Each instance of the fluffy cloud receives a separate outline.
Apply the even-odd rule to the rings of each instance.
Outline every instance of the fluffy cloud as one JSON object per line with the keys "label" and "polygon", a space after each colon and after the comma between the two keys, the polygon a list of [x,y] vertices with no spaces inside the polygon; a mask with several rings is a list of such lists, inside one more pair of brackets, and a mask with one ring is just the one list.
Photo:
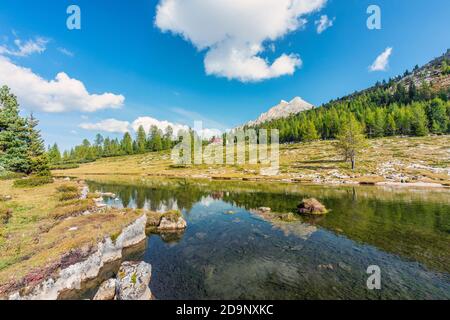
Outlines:
{"label": "fluffy cloud", "polygon": [[387,68],[389,63],[389,59],[393,51],[393,48],[389,47],[387,48],[386,48],[384,52],[380,54],[369,68],[370,71],[385,71]]}
{"label": "fluffy cloud", "polygon": [[49,81],[36,74],[30,69],[16,65],[4,56],[0,55],[0,84],[7,84],[18,97],[21,104],[28,109],[54,113],[70,111],[93,112],[100,110],[111,108],[115,109],[121,107],[125,100],[124,96],[110,93],[96,94],[90,94],[83,83],[76,79],[70,78],[66,73],[62,72],[58,73],[55,78]]}
{"label": "fluffy cloud", "polygon": [[95,131],[100,131],[112,133],[124,133],[129,131],[129,127],[130,123],[126,121],[122,121],[114,119],[107,119],[96,123],[83,123],[79,125],[79,127],[86,130]]}
{"label": "fluffy cloud", "polygon": [[41,37],[36,38],[36,39],[23,42],[22,40],[18,39],[15,40],[14,43],[16,47],[15,49],[11,49],[5,46],[0,46],[0,54],[5,55],[20,57],[25,57],[35,53],[41,53],[45,51],[48,40]]}
{"label": "fluffy cloud", "polygon": [[329,19],[327,15],[322,15],[319,20],[315,21],[316,29],[318,34],[320,34],[330,27],[332,27],[335,19]]}
{"label": "fluffy cloud", "polygon": [[150,117],[139,117],[133,122],[131,126],[136,133],[141,125],[148,134],[149,131],[151,126],[155,126],[159,129],[163,131],[169,126],[171,126],[172,127],[175,134],[179,131],[182,130],[188,130],[189,128],[188,126],[179,124],[172,123],[168,121],[163,120],[163,121]]}
{"label": "fluffy cloud", "polygon": [[260,56],[265,50],[264,43],[274,41],[293,31],[297,30],[306,23],[304,16],[320,9],[325,5],[326,0],[186,0],[161,0],[158,6],[155,24],[160,30],[180,35],[186,40],[191,42],[197,49],[207,51],[204,63],[207,74],[225,77],[229,79],[237,79],[244,82],[251,81],[258,81],[293,74],[297,68],[301,66],[301,59],[295,54],[282,54],[271,63]]}
{"label": "fluffy cloud", "polygon": [[[168,121],[163,120],[159,120],[151,117],[139,117],[134,121],[130,124],[130,122],[113,119],[108,119],[95,123],[83,123],[79,125],[80,128],[91,131],[99,131],[113,133],[124,133],[130,131],[131,129],[136,133],[141,125],[144,129],[148,134],[151,126],[155,126],[164,132],[168,126],[171,126],[175,135],[181,130],[185,131],[189,130],[189,126],[177,123],[173,123]],[[198,130],[199,136],[200,135],[206,139],[208,139],[214,136],[219,136],[223,133],[217,129],[202,128],[201,130]]]}

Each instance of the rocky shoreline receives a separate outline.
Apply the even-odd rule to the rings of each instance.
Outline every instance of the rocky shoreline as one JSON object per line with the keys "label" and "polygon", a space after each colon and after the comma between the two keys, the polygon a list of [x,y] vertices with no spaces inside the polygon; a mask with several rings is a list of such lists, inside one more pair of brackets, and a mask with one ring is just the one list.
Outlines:
{"label": "rocky shoreline", "polygon": [[[156,228],[157,233],[174,232],[183,232],[187,225],[181,214],[170,212],[163,214],[159,214],[151,212],[144,212],[140,217],[122,230],[120,234],[107,236],[95,245],[73,250],[60,258],[59,261],[38,270],[34,270],[19,282],[4,285],[0,294],[0,299],[15,300],[52,300],[65,299],[72,296],[71,292],[80,292],[88,283],[97,282],[105,273],[105,269],[113,265],[120,266],[117,272],[109,272],[108,279],[100,285],[94,299],[99,300],[114,300],[147,300],[153,298],[149,288],[151,276],[151,265],[144,262],[134,262],[126,261],[124,252],[128,249],[138,246],[146,241],[148,228]],[[111,197],[113,194],[97,193],[95,200],[96,208],[82,214],[84,215],[99,214],[108,209],[102,197]],[[88,187],[81,181],[82,186],[81,199],[86,198],[89,193]],[[110,294],[114,287],[114,295]]]}

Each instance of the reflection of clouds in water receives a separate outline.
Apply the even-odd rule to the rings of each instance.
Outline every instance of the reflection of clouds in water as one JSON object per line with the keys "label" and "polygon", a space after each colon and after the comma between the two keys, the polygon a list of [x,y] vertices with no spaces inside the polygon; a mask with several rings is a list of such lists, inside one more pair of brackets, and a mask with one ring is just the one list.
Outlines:
{"label": "reflection of clouds in water", "polygon": [[154,211],[162,213],[173,210],[180,210],[176,199],[172,199],[171,201],[166,201],[162,202],[162,201],[158,204],[156,208],[155,209],[155,205],[149,200],[146,200],[143,207],[144,210]]}
{"label": "reflection of clouds in water", "polygon": [[275,229],[279,229],[283,232],[286,237],[291,235],[301,238],[299,239],[307,240],[318,230],[317,227],[304,223],[300,221],[284,222],[276,219],[280,217],[276,213],[268,212],[253,209],[248,212],[254,215],[271,224]]}
{"label": "reflection of clouds in water", "polygon": [[278,229],[282,230],[285,235],[286,236],[293,235],[298,237],[304,240],[308,240],[317,230],[317,227],[300,222],[273,222],[273,226]]}
{"label": "reflection of clouds in water", "polygon": [[213,204],[216,200],[213,197],[209,196],[204,196],[206,197],[202,197],[199,203],[204,206],[208,207]]}

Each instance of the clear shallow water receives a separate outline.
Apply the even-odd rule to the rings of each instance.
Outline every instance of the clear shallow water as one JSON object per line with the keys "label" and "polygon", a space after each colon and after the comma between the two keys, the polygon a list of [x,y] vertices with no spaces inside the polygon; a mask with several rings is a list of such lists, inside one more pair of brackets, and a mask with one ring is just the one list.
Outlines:
{"label": "clear shallow water", "polygon": [[[394,299],[450,299],[450,213],[449,192],[397,191],[368,188],[347,188],[275,186],[261,188],[237,188],[231,184],[161,184],[148,186],[141,184],[127,186],[90,183],[91,190],[117,193],[118,198],[108,200],[109,204],[118,207],[144,208],[154,210],[181,209],[188,223],[185,233],[161,236],[149,235],[146,249],[142,256],[144,260],[152,264],[153,271],[151,290],[158,299]],[[276,218],[277,213],[292,212],[303,197],[315,196],[333,211],[322,219],[304,219],[288,223]],[[382,272],[382,291],[369,291],[366,286],[367,277],[366,270],[369,265],[378,265]],[[264,206],[272,208],[275,214],[262,214],[252,209]]]}

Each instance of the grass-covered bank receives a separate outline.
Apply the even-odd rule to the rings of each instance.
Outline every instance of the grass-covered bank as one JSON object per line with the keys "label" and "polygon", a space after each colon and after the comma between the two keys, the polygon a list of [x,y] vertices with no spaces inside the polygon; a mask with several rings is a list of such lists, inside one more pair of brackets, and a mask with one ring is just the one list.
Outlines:
{"label": "grass-covered bank", "polygon": [[64,264],[60,259],[71,253],[75,254],[77,249],[88,249],[109,235],[118,234],[121,230],[139,217],[139,213],[131,210],[122,210],[106,209],[90,214],[82,214],[96,206],[90,194],[85,200],[77,198],[81,194],[82,182],[57,180],[55,182],[35,187],[13,187],[14,180],[1,180],[0,185],[0,212],[8,212],[8,219],[1,219],[0,228],[0,294],[13,286],[41,280],[49,276]]}
{"label": "grass-covered bank", "polygon": [[356,170],[352,171],[348,163],[343,161],[333,145],[334,141],[318,141],[305,143],[282,145],[280,149],[280,173],[275,176],[261,176],[259,165],[202,165],[173,167],[169,152],[156,152],[139,155],[118,157],[102,159],[92,163],[84,164],[77,168],[66,170],[56,170],[52,172],[58,176],[74,176],[81,177],[90,175],[155,176],[187,178],[236,179],[265,181],[272,180],[277,181],[281,180],[297,182],[322,184],[353,183],[373,184],[379,182],[400,183],[439,184],[445,186],[450,186],[450,136],[407,137],[398,137],[374,139],[370,140],[368,146],[357,160]]}

